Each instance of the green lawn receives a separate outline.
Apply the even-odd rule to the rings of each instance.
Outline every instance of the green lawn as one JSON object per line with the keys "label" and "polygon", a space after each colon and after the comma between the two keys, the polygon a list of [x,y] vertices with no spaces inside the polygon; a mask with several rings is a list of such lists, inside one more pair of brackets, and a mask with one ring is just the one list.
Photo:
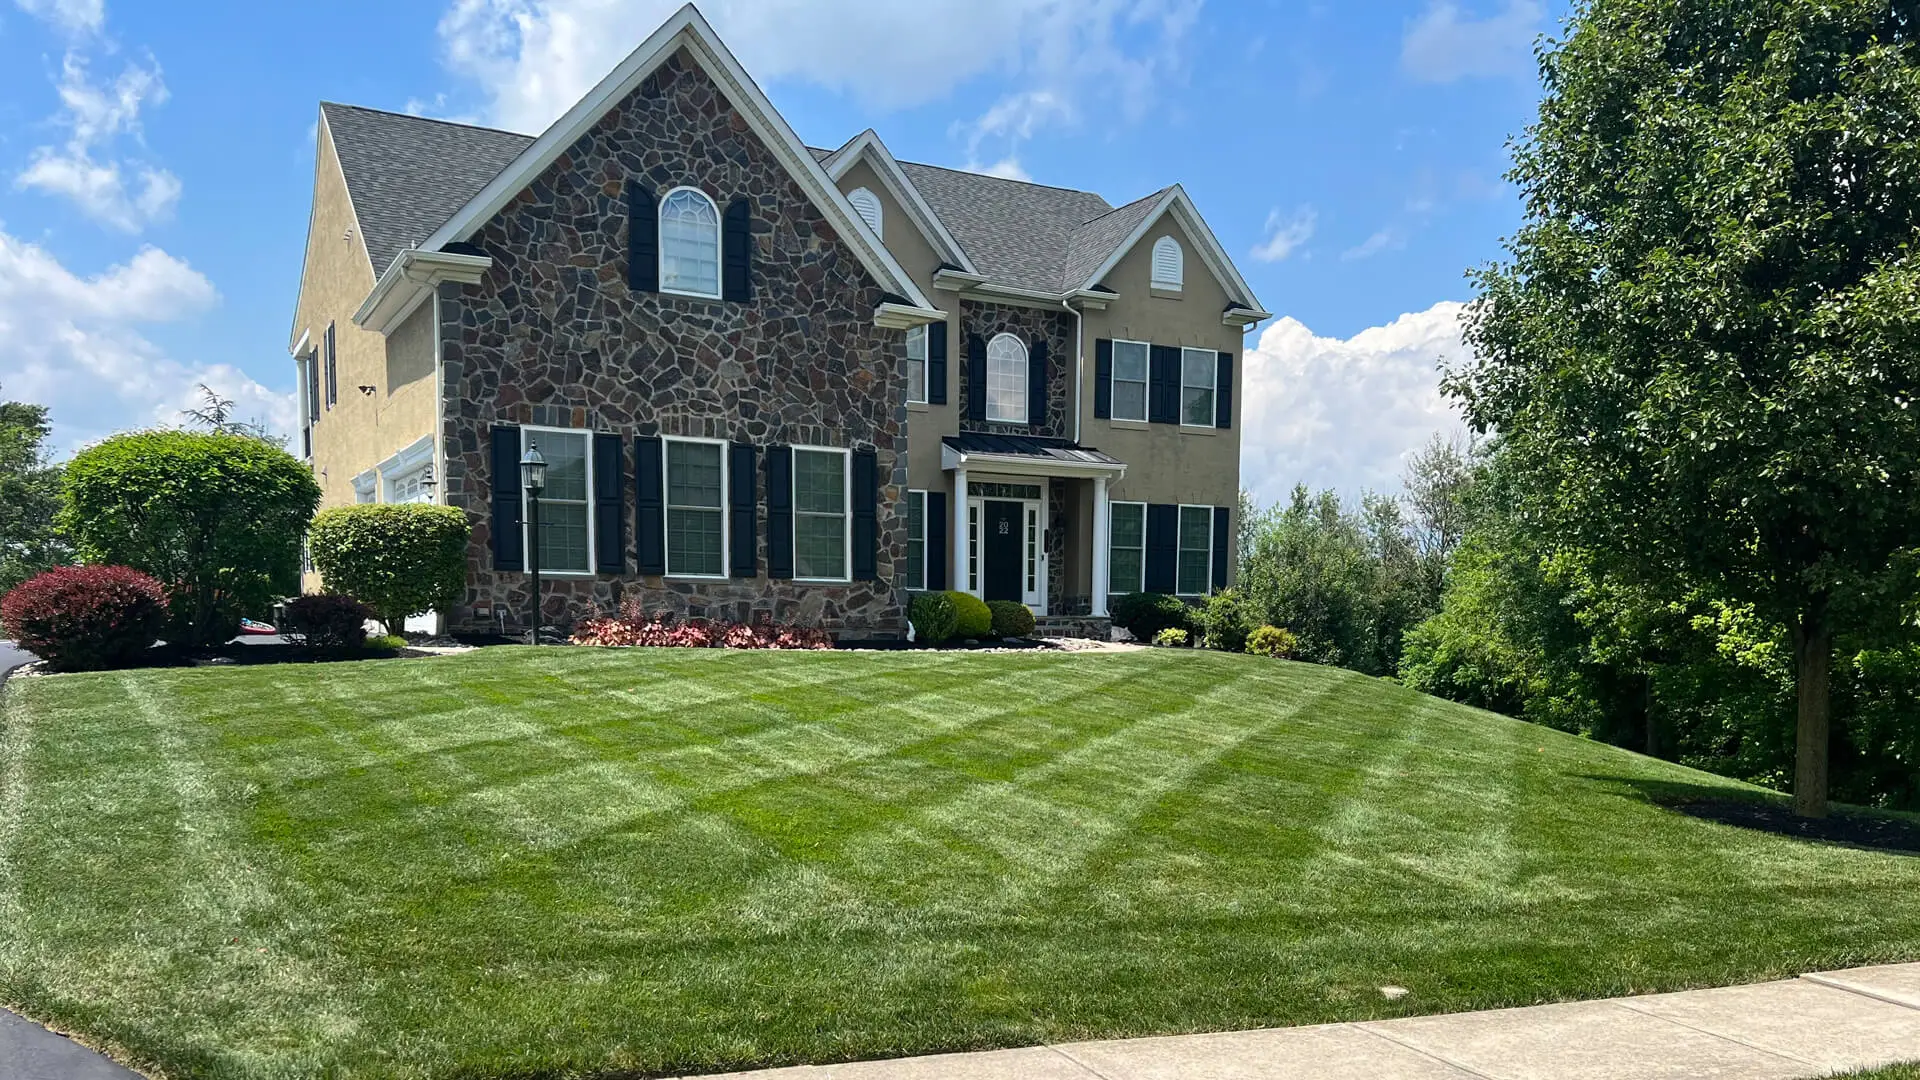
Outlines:
{"label": "green lawn", "polygon": [[[1692,819],[1652,805],[1649,792],[1737,785],[1332,669],[1183,651],[1033,655],[620,652],[496,649],[447,659],[265,668],[176,670],[18,680],[8,689],[0,738],[0,997],[133,1061],[183,1077],[654,1075],[1101,1037],[1306,1023],[1683,988],[1920,957],[1920,859],[1785,839]],[[1389,1004],[1384,983],[1413,991]]]}
{"label": "green lawn", "polygon": [[1836,1080],[1920,1080],[1920,1064],[1907,1064],[1878,1069],[1843,1074]]}

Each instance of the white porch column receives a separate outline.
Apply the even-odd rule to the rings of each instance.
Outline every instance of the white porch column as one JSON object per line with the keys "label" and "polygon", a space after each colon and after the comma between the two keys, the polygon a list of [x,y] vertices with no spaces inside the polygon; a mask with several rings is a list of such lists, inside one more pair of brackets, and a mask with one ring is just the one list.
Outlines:
{"label": "white porch column", "polygon": [[972,592],[968,574],[969,561],[968,542],[968,484],[966,469],[954,469],[954,502],[952,518],[953,536],[952,545],[954,590],[961,592]]}
{"label": "white porch column", "polygon": [[1107,477],[1095,477],[1093,512],[1092,591],[1091,615],[1098,617],[1109,616],[1110,509]]}

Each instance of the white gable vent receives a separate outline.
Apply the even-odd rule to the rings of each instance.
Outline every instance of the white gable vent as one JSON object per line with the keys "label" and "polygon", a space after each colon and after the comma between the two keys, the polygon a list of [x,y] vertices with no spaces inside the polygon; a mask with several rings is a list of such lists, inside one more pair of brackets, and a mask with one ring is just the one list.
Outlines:
{"label": "white gable vent", "polygon": [[1155,242],[1152,253],[1151,283],[1153,287],[1177,290],[1183,286],[1184,260],[1183,249],[1177,240],[1170,236],[1164,236]]}
{"label": "white gable vent", "polygon": [[863,187],[853,190],[847,197],[849,202],[860,216],[873,230],[876,236],[883,236],[882,206],[877,196],[868,189]]}

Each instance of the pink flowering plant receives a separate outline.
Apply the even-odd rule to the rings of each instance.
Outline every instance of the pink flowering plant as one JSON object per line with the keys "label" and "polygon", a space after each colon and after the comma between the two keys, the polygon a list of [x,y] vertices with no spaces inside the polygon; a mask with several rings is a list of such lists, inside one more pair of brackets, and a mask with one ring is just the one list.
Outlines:
{"label": "pink flowering plant", "polygon": [[636,602],[623,603],[620,615],[588,618],[577,625],[571,639],[575,645],[606,647],[719,648],[751,650],[823,650],[833,648],[832,637],[824,630],[777,624],[770,621],[751,623],[682,618],[666,613],[645,613]]}

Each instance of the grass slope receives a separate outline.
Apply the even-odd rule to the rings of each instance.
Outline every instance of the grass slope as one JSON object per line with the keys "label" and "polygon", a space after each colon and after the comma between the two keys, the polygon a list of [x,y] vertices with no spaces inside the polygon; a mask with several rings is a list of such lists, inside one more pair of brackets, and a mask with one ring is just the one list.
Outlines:
{"label": "grass slope", "polygon": [[[0,737],[0,998],[169,1075],[222,1077],[666,1074],[1086,1038],[1305,1023],[1663,990],[1920,957],[1920,859],[1810,843],[1694,820],[1650,805],[1645,793],[1669,784],[1738,792],[1735,784],[1331,669],[1181,651],[1096,655],[778,654],[497,649],[454,659],[91,675],[17,681],[8,691]],[[1383,1001],[1381,984],[1412,988],[1404,1002]]]}

